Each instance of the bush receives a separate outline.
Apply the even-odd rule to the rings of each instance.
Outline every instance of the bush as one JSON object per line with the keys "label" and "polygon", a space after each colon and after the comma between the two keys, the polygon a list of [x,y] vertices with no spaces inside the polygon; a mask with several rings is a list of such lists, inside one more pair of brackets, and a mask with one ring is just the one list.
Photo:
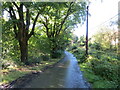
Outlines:
{"label": "bush", "polygon": [[44,61],[49,61],[50,59],[48,55],[44,55],[40,57],[42,58],[41,59]]}
{"label": "bush", "polygon": [[97,81],[93,83],[93,88],[117,88],[117,86],[115,82],[106,80],[99,80],[101,81]]}
{"label": "bush", "polygon": [[33,64],[40,63],[42,59],[41,58],[40,56],[38,57],[29,56],[29,58],[27,64],[29,65]]}
{"label": "bush", "polygon": [[60,58],[63,54],[64,51],[62,50],[55,50],[57,51],[53,51],[51,54],[51,58]]}
{"label": "bush", "polygon": [[79,60],[78,63],[84,63],[85,62],[87,58],[86,55],[85,50],[79,49],[77,49],[73,51],[73,53],[78,60]]}
{"label": "bush", "polygon": [[95,43],[90,45],[90,47],[97,50],[101,50],[102,48],[100,43],[95,42]]}
{"label": "bush", "polygon": [[[120,77],[119,79],[120,74],[119,72],[120,72],[119,70],[120,66],[120,62],[118,58],[117,57],[116,53],[108,51],[102,51],[93,49],[89,51],[89,56],[88,56],[86,61],[80,65],[84,67],[81,67],[81,68],[84,72],[85,74],[84,75],[87,79],[93,86],[93,88],[115,88],[119,87],[120,83]],[[83,55],[84,57],[84,53],[81,51],[80,50],[79,54],[75,54],[78,55],[79,59],[83,58],[81,56]],[[92,72],[89,72],[90,71]]]}
{"label": "bush", "polygon": [[106,60],[92,59],[91,64],[92,70],[93,70],[95,74],[99,75],[106,79],[114,81],[118,83],[117,80],[119,80],[118,73],[119,67],[120,66],[113,63],[111,63]]}
{"label": "bush", "polygon": [[77,48],[78,47],[74,46],[73,45],[72,50],[77,49]]}

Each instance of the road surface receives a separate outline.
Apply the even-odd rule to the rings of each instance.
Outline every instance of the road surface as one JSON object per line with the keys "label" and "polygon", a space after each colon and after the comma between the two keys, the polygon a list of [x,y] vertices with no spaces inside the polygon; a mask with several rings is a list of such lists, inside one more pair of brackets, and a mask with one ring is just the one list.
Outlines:
{"label": "road surface", "polygon": [[[56,65],[54,66],[56,67],[50,68],[48,69],[37,76],[33,78],[28,82],[24,84],[21,88],[88,88],[89,90],[89,84],[85,81],[83,77],[82,72],[81,72],[76,59],[73,55],[74,54],[68,53],[70,52],[65,51],[65,55],[64,59],[60,60],[62,61],[60,62]],[[14,85],[14,87],[17,87],[17,85]]]}

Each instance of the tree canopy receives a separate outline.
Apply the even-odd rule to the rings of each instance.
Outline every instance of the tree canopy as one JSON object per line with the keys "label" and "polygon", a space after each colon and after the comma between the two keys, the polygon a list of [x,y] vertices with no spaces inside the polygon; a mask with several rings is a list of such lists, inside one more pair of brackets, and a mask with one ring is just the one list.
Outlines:
{"label": "tree canopy", "polygon": [[[73,2],[3,2],[3,13],[8,13],[9,15],[8,20],[3,22],[3,30],[6,32],[10,32],[7,34],[11,35],[9,34],[13,35],[11,37],[16,39],[18,42],[18,44],[17,44],[20,51],[21,61],[22,62],[27,63],[28,61],[28,47],[30,40],[31,36],[36,35],[37,35],[37,38],[39,38],[39,42],[43,40],[45,40],[46,46],[48,45],[48,48],[47,48],[51,56],[52,57],[56,56],[56,52],[61,51],[62,53],[65,49],[65,46],[69,44],[66,44],[69,42],[68,39],[70,36],[69,32],[71,32],[71,31],[77,24],[82,23],[85,21],[85,17],[86,13],[85,12],[86,6],[86,2],[77,2],[79,3]],[[38,39],[36,43],[38,47],[42,45],[43,44],[39,45],[38,41]],[[45,39],[40,40],[42,39],[39,37],[44,37]],[[6,37],[7,39],[7,36]]]}

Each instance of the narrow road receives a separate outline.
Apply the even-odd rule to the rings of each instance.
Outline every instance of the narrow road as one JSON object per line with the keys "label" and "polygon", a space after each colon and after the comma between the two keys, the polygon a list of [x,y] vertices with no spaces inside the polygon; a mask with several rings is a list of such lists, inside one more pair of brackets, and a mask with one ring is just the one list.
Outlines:
{"label": "narrow road", "polygon": [[41,74],[36,77],[35,77],[29,82],[25,84],[22,88],[89,88],[89,87],[86,81],[83,79],[82,72],[81,72],[76,59],[71,53],[67,52],[65,52],[66,55],[64,59],[54,67],[52,68],[47,69],[46,71],[41,73]]}

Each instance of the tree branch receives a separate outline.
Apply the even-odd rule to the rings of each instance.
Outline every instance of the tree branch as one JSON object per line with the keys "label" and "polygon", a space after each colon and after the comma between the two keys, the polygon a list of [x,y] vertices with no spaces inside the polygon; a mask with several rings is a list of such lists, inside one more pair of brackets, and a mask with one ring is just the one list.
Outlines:
{"label": "tree branch", "polygon": [[30,23],[30,19],[29,10],[27,7],[26,16],[26,30],[29,30]]}
{"label": "tree branch", "polygon": [[24,24],[24,20],[23,9],[23,3],[21,3],[20,6],[19,10],[18,8],[19,16],[19,17],[23,24]]}
{"label": "tree branch", "polygon": [[16,20],[16,16],[14,11],[12,7],[10,5],[9,10],[9,11],[11,18]]}
{"label": "tree branch", "polygon": [[17,9],[19,9],[19,8],[15,2],[11,2],[16,6]]}
{"label": "tree branch", "polygon": [[63,21],[61,21],[60,27],[58,31],[56,33],[57,36],[60,32],[64,23],[65,23],[65,21],[71,13],[70,12],[72,5],[74,2],[71,2],[70,5],[70,7],[68,8],[66,16],[64,17]]}
{"label": "tree branch", "polygon": [[28,36],[28,40],[33,34],[34,36],[34,31],[37,20],[40,13],[39,11],[37,15],[35,18],[33,25],[32,30]]}
{"label": "tree branch", "polygon": [[66,31],[67,30],[69,26],[66,26],[63,31]]}
{"label": "tree branch", "polygon": [[[17,20],[16,17],[15,13],[12,7],[9,7],[9,11],[8,11],[10,14],[11,19],[13,20]],[[13,29],[14,27],[15,38],[19,37],[18,36],[16,24],[19,24],[14,22],[13,21],[14,24]]]}
{"label": "tree branch", "polygon": [[15,38],[18,39],[18,37],[17,28],[15,24],[13,27],[14,28]]}
{"label": "tree branch", "polygon": [[42,22],[46,29],[47,36],[50,37],[49,33],[49,29],[46,23],[45,25],[45,22]]}

